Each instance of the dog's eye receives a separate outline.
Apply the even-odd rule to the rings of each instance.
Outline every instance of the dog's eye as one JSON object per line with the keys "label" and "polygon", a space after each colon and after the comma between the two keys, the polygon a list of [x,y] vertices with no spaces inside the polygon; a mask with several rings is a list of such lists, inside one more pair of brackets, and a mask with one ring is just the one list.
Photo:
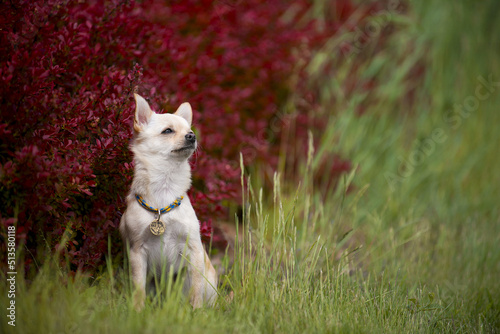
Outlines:
{"label": "dog's eye", "polygon": [[170,128],[165,129],[163,132],[162,130],[162,134],[168,134],[173,132],[174,131]]}

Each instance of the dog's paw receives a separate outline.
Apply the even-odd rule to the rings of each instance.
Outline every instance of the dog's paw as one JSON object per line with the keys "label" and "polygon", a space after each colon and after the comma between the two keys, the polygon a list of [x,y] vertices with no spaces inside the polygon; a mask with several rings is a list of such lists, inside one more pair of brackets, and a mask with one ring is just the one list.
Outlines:
{"label": "dog's paw", "polygon": [[140,312],[144,309],[144,305],[145,295],[143,291],[139,290],[137,290],[134,294],[133,301],[134,305],[134,309],[138,312]]}
{"label": "dog's paw", "polygon": [[234,292],[233,291],[229,291],[231,292],[225,297],[225,299],[227,303],[227,304],[231,304],[233,300],[234,296]]}

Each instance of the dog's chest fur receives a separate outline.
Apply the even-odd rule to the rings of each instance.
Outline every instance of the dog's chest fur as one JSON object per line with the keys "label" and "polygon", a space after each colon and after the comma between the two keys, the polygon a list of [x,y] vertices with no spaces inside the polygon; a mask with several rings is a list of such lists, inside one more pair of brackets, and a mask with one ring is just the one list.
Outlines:
{"label": "dog's chest fur", "polygon": [[[136,202],[128,203],[133,207],[132,212],[135,217],[130,217],[137,223],[129,227],[134,229],[132,235],[138,235],[137,241],[147,254],[148,262],[148,266],[150,270],[159,269],[163,267],[167,270],[172,266],[175,272],[179,271],[179,266],[182,261],[182,254],[188,255],[190,250],[186,241],[193,242],[200,239],[199,232],[199,223],[194,211],[190,203],[187,194],[183,194],[184,198],[179,206],[168,212],[161,215],[161,219],[165,226],[165,233],[159,236],[152,234],[149,227],[151,223],[157,218],[157,214],[146,210],[137,202],[135,197],[128,200]],[[174,202],[175,197],[171,197],[168,203]],[[154,202],[153,206],[158,207]]]}

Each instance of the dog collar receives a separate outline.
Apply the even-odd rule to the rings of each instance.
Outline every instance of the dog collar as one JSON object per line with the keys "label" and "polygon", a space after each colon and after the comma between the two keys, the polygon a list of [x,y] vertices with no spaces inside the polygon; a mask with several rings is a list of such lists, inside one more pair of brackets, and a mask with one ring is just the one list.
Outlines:
{"label": "dog collar", "polygon": [[161,214],[168,212],[180,205],[183,198],[183,196],[176,199],[173,203],[168,206],[163,208],[157,209],[147,204],[141,196],[136,194],[136,198],[139,204],[144,208],[149,211],[157,213],[158,217],[154,221],[150,223],[150,229],[151,233],[157,236],[162,235],[165,231],[166,227],[164,222],[161,221]]}
{"label": "dog collar", "polygon": [[139,204],[144,208],[149,211],[157,213],[163,214],[172,210],[180,205],[183,198],[183,196],[178,197],[173,203],[166,207],[158,209],[153,207],[146,203],[144,199],[140,195],[136,194],[136,198]]}

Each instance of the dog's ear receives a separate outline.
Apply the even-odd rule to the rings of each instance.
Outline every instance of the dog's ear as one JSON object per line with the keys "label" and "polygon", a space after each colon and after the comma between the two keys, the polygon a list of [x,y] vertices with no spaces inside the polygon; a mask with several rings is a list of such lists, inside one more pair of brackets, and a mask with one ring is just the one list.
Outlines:
{"label": "dog's ear", "polygon": [[153,113],[149,105],[145,99],[139,95],[134,93],[134,97],[136,102],[135,116],[134,121],[134,131],[141,132],[144,126],[147,125]]}
{"label": "dog's ear", "polygon": [[191,105],[187,102],[183,102],[185,103],[182,103],[174,114],[183,118],[188,122],[189,126],[191,126],[192,122],[192,110]]}

